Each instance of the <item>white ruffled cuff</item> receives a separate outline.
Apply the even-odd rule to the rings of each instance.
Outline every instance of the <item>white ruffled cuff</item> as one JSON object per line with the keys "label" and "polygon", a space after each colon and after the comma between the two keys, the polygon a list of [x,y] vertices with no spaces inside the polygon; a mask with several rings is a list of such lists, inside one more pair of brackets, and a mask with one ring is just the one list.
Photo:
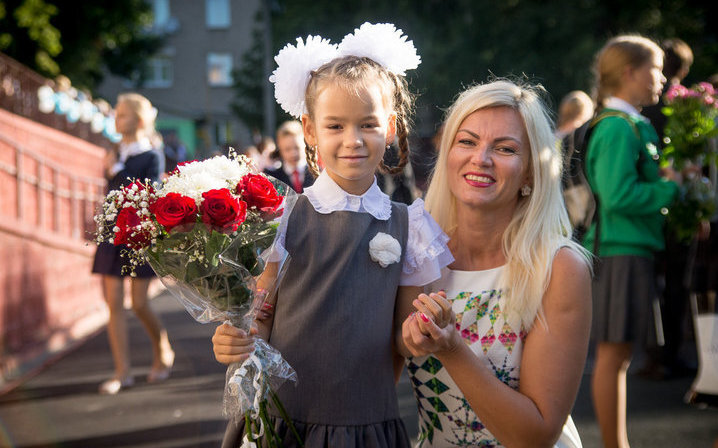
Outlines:
{"label": "white ruffled cuff", "polygon": [[409,221],[409,227],[406,254],[402,268],[402,273],[399,285],[406,286],[423,286],[436,280],[441,277],[441,269],[453,262],[454,258],[447,245],[449,238],[424,208],[424,203],[420,198],[408,207]]}

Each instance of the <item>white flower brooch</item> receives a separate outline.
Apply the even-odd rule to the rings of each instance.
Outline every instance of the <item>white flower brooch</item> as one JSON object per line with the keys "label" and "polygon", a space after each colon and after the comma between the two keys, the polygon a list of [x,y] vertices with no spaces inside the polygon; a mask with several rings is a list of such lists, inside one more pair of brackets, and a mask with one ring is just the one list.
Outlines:
{"label": "white flower brooch", "polygon": [[369,243],[369,252],[372,260],[380,264],[381,267],[386,268],[389,264],[398,263],[400,260],[402,250],[399,241],[390,235],[385,233],[379,232],[375,236]]}

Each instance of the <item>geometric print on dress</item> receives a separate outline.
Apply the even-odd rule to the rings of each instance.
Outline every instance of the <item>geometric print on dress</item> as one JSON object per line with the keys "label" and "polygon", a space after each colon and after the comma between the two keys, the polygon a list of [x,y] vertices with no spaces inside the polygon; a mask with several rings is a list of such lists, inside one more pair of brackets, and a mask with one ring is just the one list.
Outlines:
{"label": "geometric print on dress", "polygon": [[[468,402],[456,387],[440,361],[432,356],[418,358],[410,358],[407,362],[408,371],[413,384],[419,410],[420,424],[419,447],[437,444],[442,446],[500,447],[502,446],[481,422],[471,408]],[[500,290],[485,290],[477,294],[469,291],[457,294],[452,301],[452,308],[456,316],[456,326],[466,344],[482,359],[500,381],[515,389],[519,387],[520,363],[522,345],[527,334],[519,319],[506,319],[500,304],[502,295]]]}
{"label": "geometric print on dress", "polygon": [[[485,316],[488,310],[490,300],[498,295],[496,290],[488,290],[472,296],[472,292],[462,292],[456,295],[452,301],[452,306],[456,315],[456,327],[467,344],[470,345],[479,342],[481,330],[478,326],[478,322]],[[493,321],[501,309],[493,311],[494,314]]]}

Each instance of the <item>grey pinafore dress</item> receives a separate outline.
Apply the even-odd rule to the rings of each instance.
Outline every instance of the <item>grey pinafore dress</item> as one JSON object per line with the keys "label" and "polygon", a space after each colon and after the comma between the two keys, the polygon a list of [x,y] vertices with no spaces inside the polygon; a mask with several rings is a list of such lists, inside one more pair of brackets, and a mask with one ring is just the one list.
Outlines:
{"label": "grey pinafore dress", "polygon": [[[268,343],[278,349],[298,373],[297,385],[286,383],[277,392],[306,447],[377,448],[408,447],[410,443],[399,415],[392,362],[393,320],[396,297],[408,235],[408,211],[406,205],[393,203],[390,220],[382,221],[367,213],[343,211],[320,215],[305,196],[300,196],[289,218],[285,246],[292,259],[279,287],[272,332]],[[399,241],[402,247],[401,261],[383,268],[369,257],[369,241],[380,232],[387,233]],[[242,425],[230,422],[222,447],[240,446],[242,437]],[[275,426],[287,447],[299,446],[286,424],[274,413]]]}

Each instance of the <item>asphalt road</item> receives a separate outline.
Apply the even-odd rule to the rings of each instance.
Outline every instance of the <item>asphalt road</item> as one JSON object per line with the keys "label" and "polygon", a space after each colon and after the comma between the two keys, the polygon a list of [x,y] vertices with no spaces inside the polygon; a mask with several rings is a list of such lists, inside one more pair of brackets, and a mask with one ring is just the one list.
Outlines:
{"label": "asphalt road", "polygon": [[[166,325],[176,353],[175,367],[169,380],[156,386],[145,383],[152,357],[149,340],[135,317],[129,319],[131,335],[131,353],[136,386],[115,396],[97,395],[98,384],[112,374],[112,363],[105,331],[99,332],[14,390],[0,396],[0,447],[17,448],[104,448],[206,448],[219,446],[225,425],[221,407],[225,370],[212,356],[210,338],[215,325],[196,323],[167,292],[163,292],[151,302]],[[683,403],[682,399],[692,380],[688,377],[658,382],[629,376],[629,437],[633,448],[676,447],[713,447],[713,440],[718,438],[718,409],[700,410]],[[585,375],[573,414],[585,448],[597,448],[601,446],[598,430],[591,407],[588,386],[589,375]],[[415,402],[405,375],[398,386],[400,407],[410,435],[416,434],[417,428]]]}

